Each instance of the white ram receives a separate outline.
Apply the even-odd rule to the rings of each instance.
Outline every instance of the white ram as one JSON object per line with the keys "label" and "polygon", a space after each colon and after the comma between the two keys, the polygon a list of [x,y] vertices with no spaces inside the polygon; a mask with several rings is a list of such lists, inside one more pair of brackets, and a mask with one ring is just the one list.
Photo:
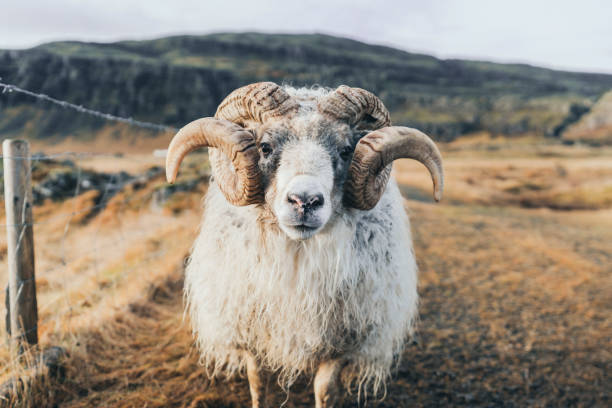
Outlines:
{"label": "white ram", "polygon": [[335,90],[282,87],[270,82],[253,84],[234,91],[220,105],[214,118],[197,119],[180,130],[170,144],[166,163],[168,180],[173,183],[183,156],[197,147],[209,146],[213,177],[207,194],[201,230],[195,242],[186,272],[185,292],[189,312],[203,361],[212,375],[231,375],[246,369],[254,407],[265,406],[264,372],[277,372],[282,383],[288,386],[299,374],[314,374],[316,407],[332,407],[340,401],[342,387],[378,390],[383,386],[412,329],[417,311],[417,270],[404,203],[394,179],[389,180],[392,161],[403,156],[421,161],[432,174],[436,201],[442,196],[443,176],[440,152],[428,137],[415,129],[391,126],[388,111],[377,97],[362,89],[342,86]]}

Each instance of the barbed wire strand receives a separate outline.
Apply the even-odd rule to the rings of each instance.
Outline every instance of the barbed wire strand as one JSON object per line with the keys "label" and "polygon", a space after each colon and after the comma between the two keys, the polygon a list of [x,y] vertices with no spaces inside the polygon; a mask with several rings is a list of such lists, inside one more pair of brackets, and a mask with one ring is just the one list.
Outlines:
{"label": "barbed wire strand", "polygon": [[[60,213],[43,221],[28,223],[6,224],[0,224],[0,228],[4,228],[9,226],[16,227],[26,225],[30,226],[50,224],[60,219],[77,215],[95,210],[106,206],[112,197],[107,200],[102,200],[97,204],[73,211],[72,212]],[[113,188],[117,192],[131,184],[135,181],[133,180],[120,185]],[[133,197],[127,197],[123,202],[128,203],[135,198]],[[106,186],[107,186],[112,182],[107,182]],[[77,184],[81,184],[80,180]],[[93,191],[91,190],[84,190],[87,191]],[[71,197],[75,198],[76,196]]]}
{"label": "barbed wire strand", "polygon": [[[87,251],[82,252],[71,258],[60,257],[61,259],[60,264],[38,272],[40,274],[45,275],[56,271],[63,268],[69,264],[101,249],[107,249],[115,247],[118,248],[125,248],[124,243],[111,242],[111,243],[103,245],[95,245]],[[102,207],[108,204],[109,202],[96,205],[80,211],[76,211],[65,215],[70,216],[85,212],[89,210]],[[124,206],[134,201],[134,197],[129,197],[125,199],[117,202],[114,204]],[[166,224],[168,219],[164,219],[158,223],[148,224],[149,229],[158,227]],[[132,230],[131,235],[140,236],[148,235],[148,231],[140,232],[133,232]],[[18,281],[18,283],[25,283],[33,279],[31,278]],[[146,196],[141,199],[142,203],[147,201],[152,197],[146,197]],[[45,224],[48,222],[38,222],[40,223],[28,224],[31,225],[36,225]]]}
{"label": "barbed wire strand", "polygon": [[[60,254],[61,264],[66,265],[66,254],[65,241],[74,215],[71,215],[68,219],[65,225],[61,240],[60,249]],[[78,197],[81,187],[82,179],[81,181],[82,174],[82,170],[80,166],[77,169],[77,181],[74,192],[72,202],[73,208],[73,212],[76,210],[77,202],[76,198]],[[63,296],[64,301],[68,309],[71,317],[73,312],[72,304],[70,296]],[[64,273],[62,276],[63,283],[63,287],[66,288],[68,276]],[[104,203],[104,200],[101,200],[101,203]]]}
{"label": "barbed wire strand", "polygon": [[[86,251],[82,252],[75,256],[67,260],[65,264],[63,263],[57,265],[46,269],[40,272],[43,276],[60,270],[64,268],[70,264],[74,262],[82,259],[102,249],[108,249],[112,248],[125,249],[124,243],[112,242],[110,243],[93,247]],[[139,237],[148,236],[148,231],[146,232],[132,232],[133,236]],[[167,219],[162,222],[152,224],[153,227],[159,227],[166,224]],[[24,281],[31,280],[29,279]]]}
{"label": "barbed wire strand", "polygon": [[[60,219],[77,215],[89,212],[97,209],[104,208],[110,201],[105,202],[101,202],[92,206],[89,206],[82,209],[71,212],[64,213],[60,213],[43,221],[39,221],[30,223],[6,224],[0,224],[0,228],[5,228],[9,226],[16,227],[26,225],[30,226],[45,225],[50,224]],[[135,198],[131,197],[128,197],[123,200],[115,203],[120,204],[127,204],[131,202]],[[86,191],[92,191],[91,189]]]}
{"label": "barbed wire strand", "polygon": [[[90,250],[83,252],[67,261],[63,264],[57,265],[40,272],[39,275],[47,275],[65,268],[72,263],[82,259],[93,253],[103,249],[117,248],[120,249],[126,249],[125,242],[111,242],[111,243],[91,248]],[[155,223],[149,231],[134,233],[131,235],[138,237],[150,236],[156,228],[166,224],[165,219],[163,222]],[[170,251],[164,249],[156,251],[142,259],[138,264],[157,258],[162,255],[167,253]],[[60,299],[55,299],[40,305],[41,311],[46,309]],[[29,278],[17,282],[20,288],[27,283],[35,280],[35,278]],[[69,296],[57,296],[67,300]],[[100,274],[99,269],[95,273],[96,276]],[[131,270],[136,269],[139,265],[135,265]],[[64,289],[68,286],[64,280]],[[124,268],[123,272],[124,274],[128,271]]]}
{"label": "barbed wire strand", "polygon": [[[136,270],[140,268],[142,264],[147,263],[160,258],[170,252],[168,249],[163,249],[150,254],[143,258],[138,264],[128,268],[123,268],[123,276],[127,275]],[[60,300],[56,298],[40,306],[41,311],[45,311],[55,304]],[[63,317],[72,312],[72,306],[71,304],[69,310],[62,313],[49,316],[49,320],[52,319],[56,319],[59,317]],[[98,270],[94,275],[97,279],[100,275],[100,272]],[[66,296],[63,297],[66,298]]]}
{"label": "barbed wire strand", "polygon": [[[92,245],[88,250],[68,256],[68,236],[72,234],[71,226],[76,215],[98,210],[109,205],[116,194],[135,182],[143,182],[147,183],[155,179],[155,175],[146,175],[123,182],[116,182],[119,173],[112,175],[106,182],[98,204],[81,209],[76,209],[76,202],[73,202],[73,211],[53,216],[43,221],[28,223],[23,222],[14,226],[39,225],[52,223],[62,218],[67,217],[59,245],[60,249],[60,255],[59,264],[36,273],[40,276],[48,276],[54,272],[66,268],[72,263],[81,261],[94,253],[99,254],[111,248],[115,248],[125,250],[129,247],[125,232],[126,226],[121,218],[119,225],[119,238],[101,246],[99,240],[100,224],[92,238]],[[65,108],[107,120],[124,123],[143,128],[162,132],[177,131],[174,127],[136,120],[94,110],[46,95],[21,88],[15,85],[0,82],[2,93],[15,92],[30,96]],[[87,152],[61,152],[52,154],[34,154],[29,157],[11,156],[0,155],[0,159],[28,159],[34,162],[48,160],[70,159],[77,160],[99,157],[116,157],[116,154]],[[67,274],[61,280],[62,294],[58,294],[56,299],[41,305],[41,310],[46,310],[62,298],[66,303],[66,307],[63,312],[50,314],[47,319],[39,320],[38,325],[28,331],[37,330],[40,325],[52,320],[73,316],[73,303],[70,294]],[[129,274],[143,265],[166,254],[169,250],[162,247],[149,253],[134,266],[124,260],[121,276]],[[146,228],[142,229],[130,230],[130,238],[136,238],[154,235],[155,230],[167,223],[167,218],[163,217],[158,223],[146,222]],[[82,188],[83,176],[82,166],[78,165],[77,172],[75,190],[70,199],[74,200],[85,191],[91,191]],[[97,280],[105,269],[100,267],[102,263],[106,263],[99,255],[91,260],[93,276]],[[123,212],[126,207],[138,197],[129,196],[120,201],[112,202],[119,206],[119,213]],[[35,278],[30,278],[18,282],[19,290]],[[130,160],[137,160],[153,164],[151,159],[145,159],[130,156]],[[139,199],[144,202],[155,198],[148,194]],[[138,205],[139,213],[143,207]],[[6,227],[10,225],[5,224],[0,227]]]}
{"label": "barbed wire strand", "polygon": [[[99,204],[73,211],[64,213],[60,213],[43,221],[38,221],[30,223],[0,224],[0,228],[5,228],[10,226],[17,227],[24,225],[39,225],[48,224],[56,221],[61,218],[70,217],[100,208],[106,206],[108,200],[101,200]],[[57,153],[59,154],[45,155],[40,154],[32,156],[32,161],[37,160],[50,160],[58,158],[66,158],[79,159],[97,157],[117,157],[117,154],[86,152],[88,153],[69,152]],[[128,181],[115,183],[110,189],[116,192],[136,182],[148,181],[146,177],[154,178],[155,174],[147,176],[145,175],[136,176]],[[155,169],[156,167],[154,155],[152,158],[145,158],[137,156],[130,156],[129,159],[132,162],[137,161],[150,165],[149,169]],[[82,173],[81,168],[77,166],[78,181],[75,186],[80,186],[84,177]],[[110,173],[111,179],[116,179],[118,173]],[[104,189],[106,192],[111,181],[107,181]],[[16,158],[13,156],[4,156],[0,155],[0,158]],[[131,198],[127,198],[122,204],[130,202]],[[85,191],[92,191],[93,189],[82,190]],[[161,175],[163,171],[159,170]],[[206,173],[202,176],[208,176]]]}
{"label": "barbed wire strand", "polygon": [[[65,233],[62,236],[62,242],[60,246],[65,248],[65,241],[70,224],[73,216],[97,210],[105,207],[111,203],[118,206],[122,209],[131,203],[140,201],[144,202],[155,199],[149,193],[143,197],[130,196],[118,201],[112,201],[114,194],[137,182],[151,181],[155,178],[155,174],[147,180],[143,180],[137,177],[124,183],[115,184],[113,177],[106,182],[105,189],[102,198],[98,204],[81,209],[57,215],[46,220],[30,223],[23,223],[15,224],[15,226],[32,225],[32,226],[50,224],[62,218],[69,218],[64,228]],[[119,222],[122,243],[112,243],[101,246],[97,244],[97,240],[100,224],[94,235],[94,244],[90,250],[79,254],[73,258],[67,259],[65,255],[65,250],[60,251],[62,252],[60,264],[51,268],[38,272],[41,274],[47,274],[63,268],[73,262],[102,249],[108,249],[112,247],[121,248],[125,248],[125,234],[123,230],[123,222]],[[78,177],[75,189],[72,199],[76,198],[79,194],[82,181],[82,172],[78,172]],[[154,223],[153,226],[157,227],[165,224],[167,220],[164,219],[158,223]],[[140,232],[135,234],[139,236],[143,236],[148,234]],[[109,197],[108,193],[113,190],[113,196]],[[6,227],[8,224],[0,224],[0,227]],[[30,279],[19,282],[24,283]],[[129,234],[134,235],[132,230]]]}
{"label": "barbed wire strand", "polygon": [[132,118],[126,118],[98,111],[68,102],[51,97],[45,94],[39,93],[24,89],[14,85],[0,82],[0,88],[2,89],[2,93],[9,92],[15,92],[23,94],[42,100],[58,105],[64,108],[72,109],[82,113],[112,121],[125,123],[130,125],[153,130],[165,132],[168,131],[176,131],[177,129],[173,127],[154,123],[136,120]]}
{"label": "barbed wire strand", "polygon": [[[76,159],[83,158],[98,157],[117,157],[117,154],[113,153],[107,153],[85,152],[63,152],[46,155],[48,154],[44,154],[34,153],[29,157],[31,161],[35,161],[54,160],[61,158],[73,157]],[[0,153],[0,158],[5,159],[29,159],[25,156],[7,156]]]}

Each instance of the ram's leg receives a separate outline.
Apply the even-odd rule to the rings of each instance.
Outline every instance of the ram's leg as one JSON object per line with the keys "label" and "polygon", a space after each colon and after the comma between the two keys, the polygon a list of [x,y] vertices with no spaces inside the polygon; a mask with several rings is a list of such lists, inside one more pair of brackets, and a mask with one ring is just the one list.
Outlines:
{"label": "ram's leg", "polygon": [[266,408],[266,396],[268,383],[267,378],[260,366],[256,358],[251,354],[247,352],[246,354],[247,370],[247,374],[252,402],[252,408]]}
{"label": "ram's leg", "polygon": [[314,379],[314,388],[316,408],[336,408],[342,405],[342,388],[340,380],[340,374],[344,365],[341,359],[327,361],[320,364]]}

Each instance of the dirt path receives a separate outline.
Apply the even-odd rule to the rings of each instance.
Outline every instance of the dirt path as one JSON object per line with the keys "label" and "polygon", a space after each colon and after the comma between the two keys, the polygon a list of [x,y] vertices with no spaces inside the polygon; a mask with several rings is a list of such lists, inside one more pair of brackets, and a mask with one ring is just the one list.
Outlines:
{"label": "dirt path", "polygon": [[[612,254],[607,243],[612,239],[610,229],[597,227],[598,221],[566,218],[560,213],[489,208],[438,206],[410,202],[416,248],[421,270],[420,289],[422,302],[418,336],[407,348],[404,357],[380,407],[435,406],[610,406],[612,362],[610,346],[612,306],[610,300]],[[38,406],[85,407],[243,407],[249,404],[248,388],[244,380],[209,382],[198,364],[189,328],[182,320],[181,272],[178,267],[170,276],[156,283],[141,300],[121,309],[106,320],[91,325],[95,328],[76,333],[82,347],[70,357],[66,381],[54,385],[52,398],[47,394]],[[285,407],[313,406],[309,383],[301,383],[294,387]],[[276,405],[286,400],[285,393],[276,389]],[[345,407],[356,406],[355,399],[347,399]]]}

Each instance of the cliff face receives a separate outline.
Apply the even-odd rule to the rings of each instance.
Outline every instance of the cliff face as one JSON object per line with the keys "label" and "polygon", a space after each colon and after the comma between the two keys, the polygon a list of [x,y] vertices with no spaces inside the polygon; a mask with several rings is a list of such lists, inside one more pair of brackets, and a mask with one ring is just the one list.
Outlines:
{"label": "cliff face", "polygon": [[[217,103],[241,82],[229,71],[198,68],[107,57],[101,58],[87,58],[79,56],[63,56],[37,50],[4,54],[0,61],[0,75],[4,81],[60,99],[116,115],[173,125],[179,125],[204,113],[214,112]],[[14,93],[0,98],[0,135],[27,132],[29,137],[43,138],[66,134],[76,134],[86,138],[93,131],[107,124],[105,120],[93,118],[42,102],[37,101],[30,97]],[[36,126],[27,126],[35,122]]]}
{"label": "cliff face", "polygon": [[[527,66],[456,60],[440,60],[432,57],[325,35],[273,35],[244,33],[170,37],[148,41],[128,41],[106,44],[67,42],[50,43],[32,49],[19,51],[0,51],[0,76],[4,82],[113,114],[177,126],[199,117],[213,114],[217,105],[232,89],[251,82],[267,80],[296,85],[320,85],[333,87],[343,84],[365,88],[379,95],[391,112],[395,123],[420,127],[439,140],[450,140],[466,132],[481,130],[513,135],[528,132],[546,135],[558,135],[573,119],[572,112],[586,110],[605,91],[612,88],[612,75],[570,73]],[[0,137],[56,138],[71,135],[80,138],[93,138],[106,123],[99,119],[94,119],[16,94],[0,95]]]}

